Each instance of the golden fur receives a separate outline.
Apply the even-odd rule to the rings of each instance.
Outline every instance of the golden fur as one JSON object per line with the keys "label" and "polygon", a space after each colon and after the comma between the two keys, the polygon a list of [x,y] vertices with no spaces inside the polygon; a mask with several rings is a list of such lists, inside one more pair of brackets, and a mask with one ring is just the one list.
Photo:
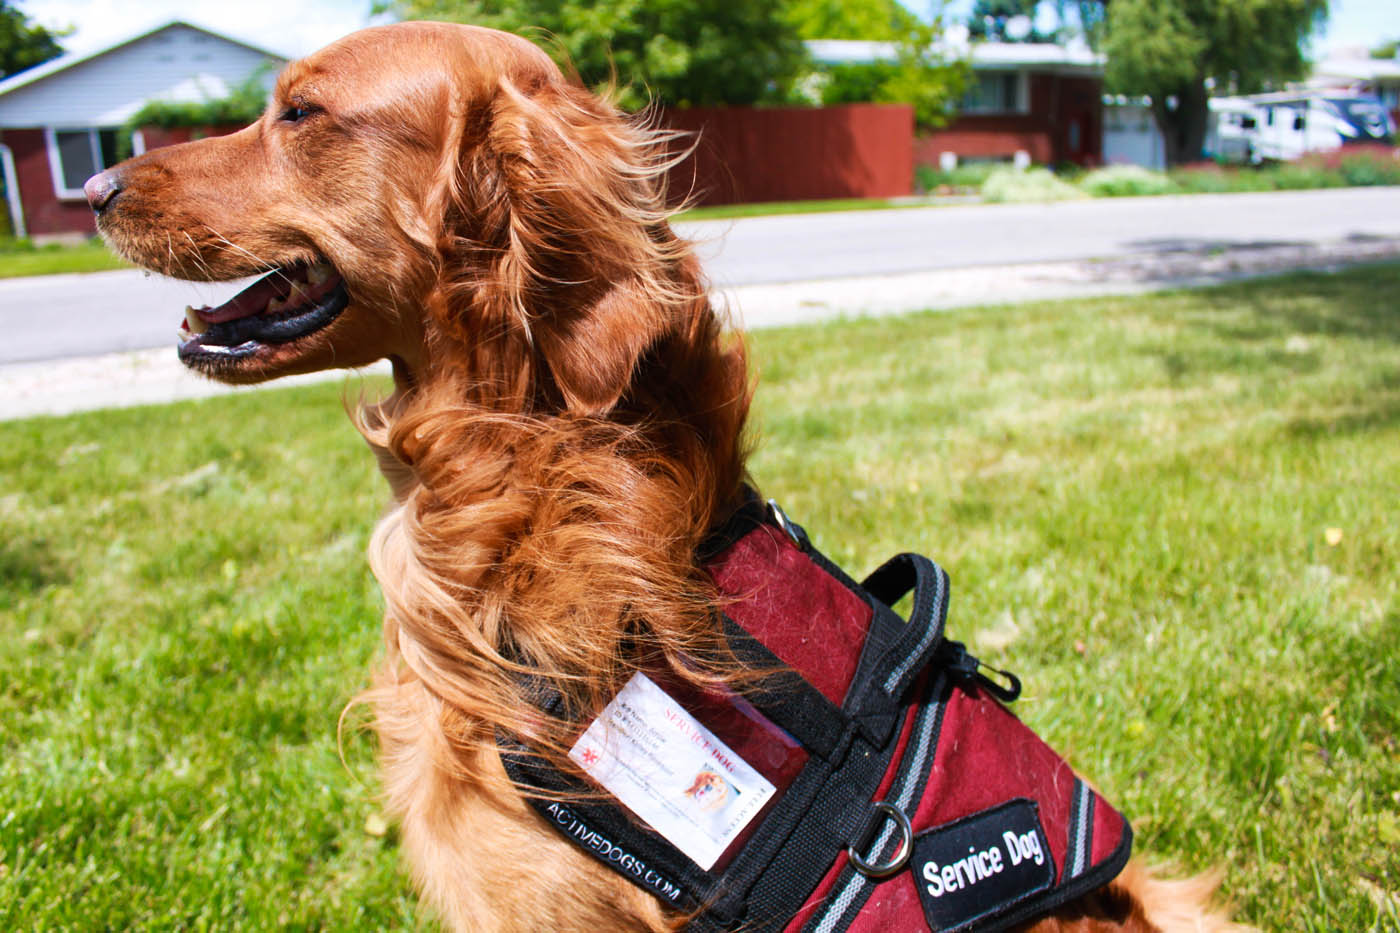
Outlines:
{"label": "golden fur", "polygon": [[[638,665],[663,663],[693,682],[739,677],[712,622],[713,587],[693,563],[696,544],[740,495],[749,386],[742,343],[724,333],[688,245],[671,233],[660,187],[668,135],[646,128],[564,79],[548,58],[523,39],[470,27],[416,23],[373,28],[353,35],[286,69],[262,120],[237,134],[151,152],[106,172],[94,200],[103,233],[125,257],[169,275],[216,281],[323,259],[333,264],[349,294],[349,306],[327,326],[287,342],[259,345],[246,356],[193,354],[190,365],[226,382],[256,382],[291,373],[391,359],[397,388],[387,400],[362,409],[357,420],[393,490],[394,503],[372,538],[371,563],[386,596],[385,656],[370,694],[381,744],[384,790],[418,888],[447,925],[456,930],[668,930],[685,923],[640,890],[592,861],[544,824],[507,779],[495,746],[501,732],[559,759],[574,724],[600,707]],[[1038,923],[1038,930],[1163,929],[1228,929],[1204,910],[1209,883],[1163,883],[1132,865],[1117,883]],[[548,721],[521,696],[520,671],[543,678],[566,697],[566,716]]]}

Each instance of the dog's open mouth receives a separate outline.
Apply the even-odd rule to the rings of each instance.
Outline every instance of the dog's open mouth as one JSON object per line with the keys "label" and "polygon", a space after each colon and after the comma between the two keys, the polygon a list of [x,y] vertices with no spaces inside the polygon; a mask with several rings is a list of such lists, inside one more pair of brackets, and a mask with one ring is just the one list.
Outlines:
{"label": "dog's open mouth", "polygon": [[178,331],[180,359],[191,366],[250,357],[264,346],[288,343],[318,331],[332,322],[348,304],[348,294],[341,276],[328,261],[300,263],[276,269],[217,307],[188,308]]}

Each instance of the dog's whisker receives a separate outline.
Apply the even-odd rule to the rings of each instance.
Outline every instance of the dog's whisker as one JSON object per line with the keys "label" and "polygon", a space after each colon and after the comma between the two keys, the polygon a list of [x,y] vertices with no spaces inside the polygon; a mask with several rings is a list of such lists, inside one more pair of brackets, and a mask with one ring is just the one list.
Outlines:
{"label": "dog's whisker", "polygon": [[211,279],[215,277],[207,262],[202,255],[199,246],[188,231],[182,229],[181,233],[190,244],[191,248],[190,256],[197,269],[207,277]]}
{"label": "dog's whisker", "polygon": [[204,227],[215,237],[220,241],[218,246],[228,252],[233,252],[251,259],[259,271],[273,273],[281,280],[294,285],[296,280],[287,275],[283,267],[264,259],[256,254],[231,240],[209,225],[205,224]]}

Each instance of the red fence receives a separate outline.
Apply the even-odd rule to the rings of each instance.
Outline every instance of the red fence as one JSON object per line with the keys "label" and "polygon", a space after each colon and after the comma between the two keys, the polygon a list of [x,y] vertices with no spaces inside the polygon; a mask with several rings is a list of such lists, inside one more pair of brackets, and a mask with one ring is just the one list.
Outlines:
{"label": "red fence", "polygon": [[858,104],[824,108],[702,108],[667,111],[662,121],[670,127],[698,134],[694,153],[671,172],[669,182],[672,198],[678,201],[690,197],[695,203],[708,205],[809,199],[887,197],[911,194],[913,181],[913,111],[908,105]]}

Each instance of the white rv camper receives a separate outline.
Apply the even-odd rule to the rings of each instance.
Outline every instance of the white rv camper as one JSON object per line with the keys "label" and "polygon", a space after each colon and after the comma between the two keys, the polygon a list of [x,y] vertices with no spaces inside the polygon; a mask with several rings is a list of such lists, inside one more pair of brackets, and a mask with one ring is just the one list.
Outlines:
{"label": "white rv camper", "polygon": [[1211,122],[1205,134],[1205,152],[1220,160],[1260,162],[1266,160],[1290,160],[1307,153],[1321,153],[1360,143],[1392,143],[1396,137],[1396,126],[1385,105],[1376,98],[1333,91],[1257,94],[1252,97],[1220,97],[1211,99]]}
{"label": "white rv camper", "polygon": [[1209,99],[1210,116],[1205,143],[1205,153],[1208,157],[1227,162],[1255,162],[1255,144],[1258,134],[1259,108],[1247,98],[1237,97],[1223,97]]}
{"label": "white rv camper", "polygon": [[1263,94],[1246,97],[1217,98],[1210,101],[1212,120],[1207,133],[1207,153],[1215,157],[1230,161],[1292,160],[1310,152],[1330,151],[1349,145],[1366,143],[1389,144],[1395,142],[1396,126],[1384,104],[1374,97],[1333,92]]}

